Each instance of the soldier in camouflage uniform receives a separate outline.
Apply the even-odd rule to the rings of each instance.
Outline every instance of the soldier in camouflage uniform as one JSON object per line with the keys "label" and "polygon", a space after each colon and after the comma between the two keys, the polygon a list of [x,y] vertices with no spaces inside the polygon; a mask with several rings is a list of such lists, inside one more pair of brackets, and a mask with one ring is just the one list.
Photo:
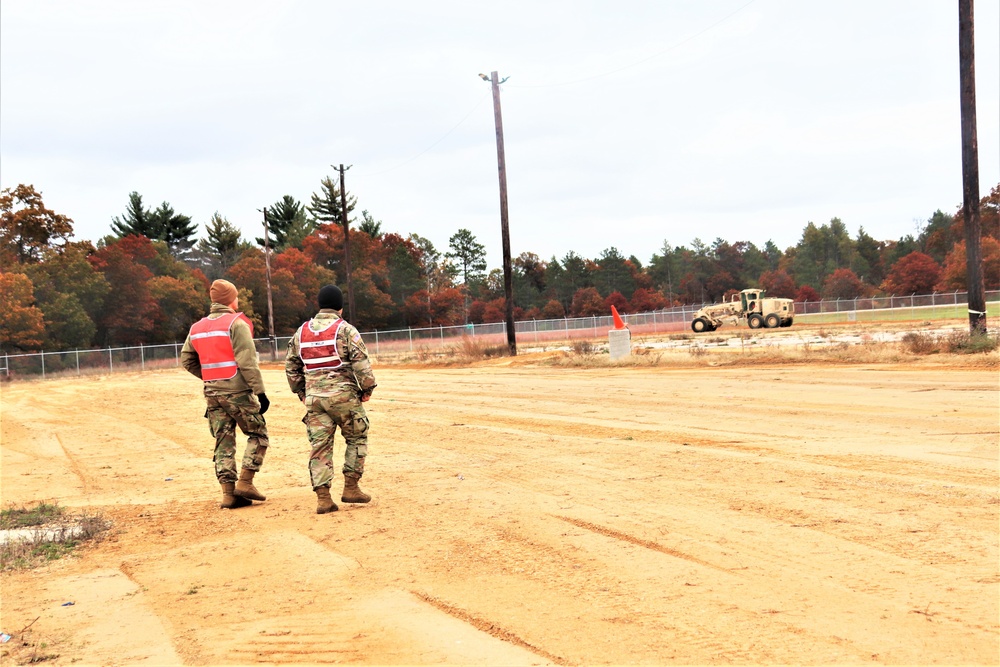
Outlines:
{"label": "soldier in camouflage uniform", "polygon": [[[181,351],[180,360],[185,369],[203,381],[210,430],[216,441],[214,456],[216,476],[222,488],[222,501],[220,507],[230,509],[251,505],[253,500],[263,501],[267,498],[253,486],[254,475],[261,467],[269,442],[264,415],[269,406],[252,337],[252,323],[241,313],[236,312],[238,301],[236,287],[226,280],[216,280],[209,289],[212,301],[209,315],[193,325]],[[235,429],[238,425],[249,439],[242,460],[242,469],[237,480]]]}
{"label": "soldier in camouflage uniform", "polygon": [[336,429],[340,428],[346,443],[345,457],[343,466],[344,488],[341,499],[344,503],[368,503],[371,497],[359,488],[358,483],[364,472],[369,421],[362,404],[370,399],[376,385],[366,347],[357,329],[342,319],[343,295],[338,287],[329,284],[321,289],[318,296],[319,312],[295,332],[287,347],[285,370],[289,386],[305,405],[307,412],[303,419],[311,445],[309,472],[312,486],[317,495],[317,514],[323,514],[339,510],[330,495],[330,487],[334,474],[333,452]]}

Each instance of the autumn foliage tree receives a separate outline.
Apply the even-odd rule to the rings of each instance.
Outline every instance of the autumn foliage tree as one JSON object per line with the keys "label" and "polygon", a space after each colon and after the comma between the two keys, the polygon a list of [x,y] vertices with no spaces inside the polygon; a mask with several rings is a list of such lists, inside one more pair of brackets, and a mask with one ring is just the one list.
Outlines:
{"label": "autumn foliage tree", "polygon": [[929,255],[916,251],[904,257],[894,264],[882,286],[881,289],[890,294],[904,295],[930,292],[939,279],[941,270],[940,266]]}
{"label": "autumn foliage tree", "polygon": [[7,351],[40,349],[44,339],[44,323],[42,311],[34,305],[33,286],[29,277],[20,273],[0,273],[0,349]]}
{"label": "autumn foliage tree", "polygon": [[[954,246],[947,256],[935,289],[939,291],[963,291],[967,289],[967,281],[968,277],[966,247],[965,242],[961,241]],[[990,236],[983,236],[981,242],[984,288],[988,290],[1000,290],[1000,241]]]}
{"label": "autumn foliage tree", "polygon": [[779,269],[778,270],[766,271],[760,276],[760,287],[766,291],[769,297],[782,298],[794,298],[797,291],[794,281],[786,271]]}
{"label": "autumn foliage tree", "polygon": [[834,270],[825,280],[823,286],[823,297],[829,299],[854,299],[864,296],[867,290],[864,284],[852,270],[844,268]]}
{"label": "autumn foliage tree", "polygon": [[98,318],[98,339],[105,345],[118,344],[132,345],[147,342],[155,328],[159,310],[149,285],[154,274],[143,261],[151,262],[156,256],[156,250],[145,236],[128,236],[98,249],[88,258],[93,267],[102,273],[107,283],[111,286]]}
{"label": "autumn foliage tree", "polygon": [[25,273],[31,277],[35,287],[35,296],[37,304],[44,314],[45,324],[45,348],[58,350],[90,347],[94,342],[99,318],[102,313],[106,297],[111,288],[104,275],[95,269],[88,258],[96,249],[88,242],[72,242],[59,249],[50,248],[44,252],[40,262],[24,266]]}
{"label": "autumn foliage tree", "polygon": [[604,300],[596,289],[592,287],[578,289],[574,295],[570,312],[573,317],[584,317],[605,314],[605,307]]}
{"label": "autumn foliage tree", "polygon": [[0,191],[0,260],[5,265],[12,262],[23,263],[39,262],[46,248],[63,245],[73,233],[72,220],[45,207],[41,194],[31,185],[21,184],[14,188],[6,188]]}

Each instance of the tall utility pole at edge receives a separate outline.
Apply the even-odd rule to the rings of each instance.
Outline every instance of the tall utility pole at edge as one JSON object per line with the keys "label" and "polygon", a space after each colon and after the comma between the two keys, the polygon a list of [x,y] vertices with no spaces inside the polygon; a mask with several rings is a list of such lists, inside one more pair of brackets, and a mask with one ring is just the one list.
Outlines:
{"label": "tall utility pole at edge", "polygon": [[959,0],[960,111],[961,121],[963,202],[966,243],[968,306],[970,333],[987,333],[984,280],[982,268],[981,232],[976,105],[974,29],[974,0]]}
{"label": "tall utility pole at edge", "polygon": [[273,307],[271,278],[269,238],[269,227],[267,217],[267,206],[262,209],[264,220],[263,224],[264,230],[264,240],[266,279],[268,314],[268,322],[269,344],[271,351],[271,357],[272,361],[276,361],[277,348],[273,320]]}
{"label": "tall utility pole at edge", "polygon": [[351,165],[346,167],[342,164],[339,165],[340,183],[341,213],[344,236],[345,258],[345,269],[347,286],[348,320],[352,324],[356,323],[355,314],[355,303],[351,273],[351,258],[349,232],[349,223],[346,205],[345,182],[345,172]]}
{"label": "tall utility pole at edge", "polygon": [[498,75],[497,71],[492,71],[490,77],[492,88],[495,121],[499,179],[503,258],[504,283],[506,307],[506,324],[508,348],[511,356],[517,356],[515,328],[513,307],[512,273],[508,221],[507,187],[503,136]]}

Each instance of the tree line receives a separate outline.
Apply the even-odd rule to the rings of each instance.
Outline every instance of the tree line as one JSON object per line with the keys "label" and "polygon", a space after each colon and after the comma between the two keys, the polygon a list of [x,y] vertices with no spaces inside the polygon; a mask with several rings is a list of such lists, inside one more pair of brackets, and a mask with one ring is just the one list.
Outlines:
{"label": "tree line", "polygon": [[[248,239],[218,211],[205,224],[204,237],[197,239],[198,225],[165,201],[150,208],[138,192],[129,193],[123,213],[110,219],[110,233],[96,242],[73,240],[73,219],[45,207],[41,192],[23,183],[0,192],[0,351],[80,349],[95,346],[152,344],[182,341],[190,325],[207,312],[209,282],[222,276],[240,287],[240,305],[264,336],[267,310],[265,238]],[[771,295],[805,301],[966,289],[967,270],[962,210],[949,214],[937,209],[915,233],[889,242],[874,239],[861,228],[853,238],[838,217],[824,224],[807,223],[797,244],[782,250],[769,240],[760,248],[750,241],[694,240],[687,246],[664,243],[645,263],[610,246],[593,259],[572,252],[546,260],[524,251],[512,261],[515,320],[607,315],[613,304],[620,313],[643,312],[679,305],[718,301],[746,287],[762,287]],[[441,251],[420,234],[388,232],[367,209],[355,216],[357,198],[345,192],[356,318],[360,330],[497,322],[505,320],[503,274],[499,268],[488,269],[485,248],[468,229],[458,229]],[[328,176],[306,204],[287,194],[267,208],[275,335],[288,335],[315,311],[315,295],[323,284],[344,284],[345,274],[344,240],[339,183]],[[981,202],[983,272],[986,289],[1000,289],[1000,183]]]}

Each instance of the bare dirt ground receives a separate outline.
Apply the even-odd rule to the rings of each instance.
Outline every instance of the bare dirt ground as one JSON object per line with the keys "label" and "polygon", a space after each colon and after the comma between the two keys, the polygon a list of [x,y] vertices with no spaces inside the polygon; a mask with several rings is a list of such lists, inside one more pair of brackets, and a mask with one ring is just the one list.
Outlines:
{"label": "bare dirt ground", "polygon": [[200,384],[180,370],[14,384],[2,388],[2,503],[6,506],[44,500],[101,512],[114,523],[107,540],[39,569],[2,573],[2,630],[10,633],[26,626],[45,643],[49,664],[192,664],[305,663],[518,665],[787,663],[1000,664],[1000,495],[998,469],[1000,391],[996,368],[821,364],[728,368],[553,368],[519,358],[464,368],[376,368],[380,387],[368,405],[373,429],[364,487],[373,503],[318,517],[308,481],[302,411],[276,366],[264,371],[273,405],[267,415],[272,445],[256,484],[269,499],[250,508],[220,511]]}

